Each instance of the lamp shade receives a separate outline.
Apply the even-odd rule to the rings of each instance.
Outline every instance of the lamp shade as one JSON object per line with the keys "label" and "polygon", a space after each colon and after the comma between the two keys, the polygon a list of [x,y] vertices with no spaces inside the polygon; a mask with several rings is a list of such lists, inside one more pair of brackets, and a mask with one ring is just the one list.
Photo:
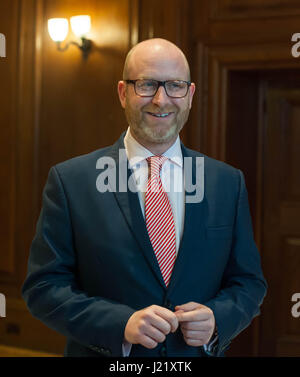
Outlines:
{"label": "lamp shade", "polygon": [[91,20],[90,16],[86,15],[80,15],[78,16],[70,17],[71,27],[73,31],[76,36],[81,37],[83,36],[90,31],[91,25]]}
{"label": "lamp shade", "polygon": [[68,20],[65,18],[53,18],[48,20],[48,31],[52,40],[56,42],[60,42],[64,41],[68,33]]}

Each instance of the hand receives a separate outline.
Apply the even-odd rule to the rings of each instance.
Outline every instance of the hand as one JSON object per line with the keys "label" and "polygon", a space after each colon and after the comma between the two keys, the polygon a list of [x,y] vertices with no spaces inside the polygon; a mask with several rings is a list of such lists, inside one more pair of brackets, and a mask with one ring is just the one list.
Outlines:
{"label": "hand", "polygon": [[126,325],[124,335],[126,341],[132,344],[140,344],[145,347],[151,349],[155,348],[157,345],[165,340],[166,335],[177,330],[178,326],[178,321],[175,313],[163,307],[152,305],[144,309],[135,312],[129,319]]}
{"label": "hand", "polygon": [[194,302],[191,302],[181,305],[175,307],[175,313],[180,324],[180,327],[183,334],[184,339],[187,344],[191,346],[201,346],[209,342],[214,332],[215,328],[215,318],[212,310],[204,305]]}

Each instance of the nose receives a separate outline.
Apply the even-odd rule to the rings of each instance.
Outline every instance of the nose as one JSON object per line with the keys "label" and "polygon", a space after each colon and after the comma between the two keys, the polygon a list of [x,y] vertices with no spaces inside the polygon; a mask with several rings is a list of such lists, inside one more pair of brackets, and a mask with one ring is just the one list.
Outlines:
{"label": "nose", "polygon": [[157,91],[155,95],[152,99],[152,103],[153,103],[160,106],[164,105],[166,103],[170,102],[170,98],[166,93],[165,88],[162,86],[160,86]]}

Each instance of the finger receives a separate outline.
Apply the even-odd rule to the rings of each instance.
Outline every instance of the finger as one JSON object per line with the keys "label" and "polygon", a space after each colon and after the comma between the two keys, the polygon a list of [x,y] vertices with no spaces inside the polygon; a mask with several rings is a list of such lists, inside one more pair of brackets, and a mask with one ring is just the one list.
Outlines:
{"label": "finger", "polygon": [[181,309],[185,311],[190,311],[195,309],[200,306],[202,306],[201,304],[194,302],[189,302],[181,305],[177,305],[174,310]]}
{"label": "finger", "polygon": [[155,306],[154,309],[155,314],[167,321],[170,325],[171,327],[171,331],[174,332],[177,330],[179,324],[178,321],[177,316],[171,311],[163,307],[157,306]]}
{"label": "finger", "polygon": [[148,327],[144,335],[145,335],[151,338],[156,342],[158,343],[162,343],[166,339],[166,335],[162,332],[156,328],[151,326],[149,327]]}
{"label": "finger", "polygon": [[153,313],[149,322],[150,325],[160,331],[164,334],[166,335],[169,334],[172,328],[171,329],[171,324],[166,320],[158,315],[157,315],[154,313]]}
{"label": "finger", "polygon": [[175,312],[177,318],[179,322],[190,321],[205,321],[211,318],[211,313],[205,309],[201,308],[198,308],[198,309],[187,312],[178,312],[180,313]]}
{"label": "finger", "polygon": [[182,330],[182,332],[185,338],[187,338],[199,340],[203,340],[208,338],[209,332],[210,331],[204,330],[206,331],[202,331],[186,330]]}
{"label": "finger", "polygon": [[152,339],[153,338],[146,336],[148,335],[142,335],[140,339],[139,345],[140,344],[145,347],[149,349],[151,349],[155,348],[158,344],[157,342]]}
{"label": "finger", "polygon": [[205,340],[199,340],[187,338],[184,338],[185,342],[190,346],[196,346],[194,347],[203,346],[205,343],[206,345]]}
{"label": "finger", "polygon": [[192,330],[205,331],[211,327],[210,322],[209,320],[205,321],[197,321],[185,322],[181,322],[180,325],[181,329],[188,330]]}

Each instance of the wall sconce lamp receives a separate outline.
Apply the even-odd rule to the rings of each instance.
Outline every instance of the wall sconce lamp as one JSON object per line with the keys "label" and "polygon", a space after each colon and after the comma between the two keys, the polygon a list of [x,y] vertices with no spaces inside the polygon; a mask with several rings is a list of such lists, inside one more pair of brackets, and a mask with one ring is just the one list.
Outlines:
{"label": "wall sconce lamp", "polygon": [[75,35],[81,39],[81,43],[79,43],[72,41],[68,43],[62,48],[61,43],[65,40],[67,36],[69,28],[68,19],[64,18],[53,18],[48,20],[48,31],[52,40],[57,43],[57,48],[59,51],[63,51],[67,50],[70,44],[76,45],[82,52],[84,58],[87,58],[92,46],[92,41],[86,38],[85,35],[90,31],[91,25],[91,21],[90,16],[86,15],[82,15],[76,16],[70,18],[71,27]]}

